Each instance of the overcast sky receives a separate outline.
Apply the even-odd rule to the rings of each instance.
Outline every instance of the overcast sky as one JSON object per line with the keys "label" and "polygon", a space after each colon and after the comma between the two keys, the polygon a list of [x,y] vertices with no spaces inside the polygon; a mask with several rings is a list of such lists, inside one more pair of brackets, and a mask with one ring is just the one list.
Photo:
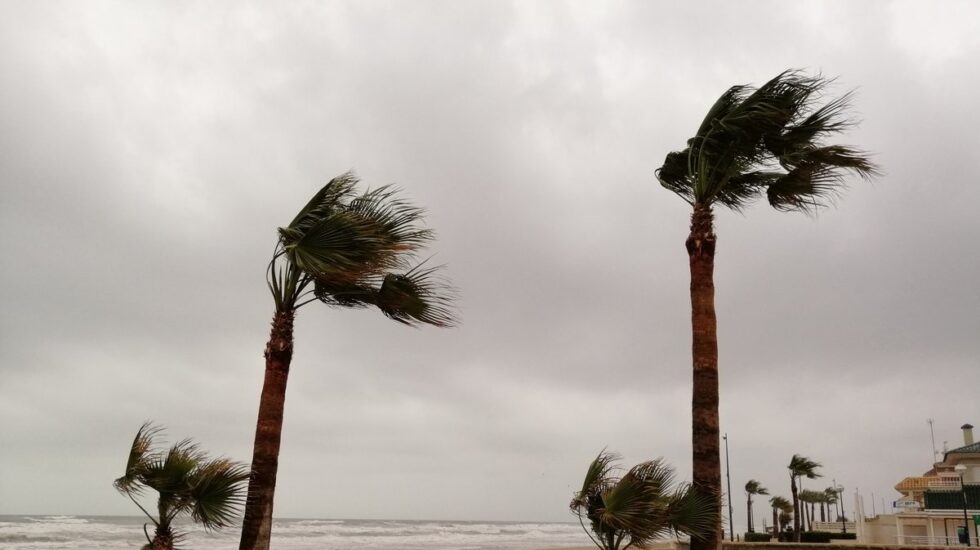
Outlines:
{"label": "overcast sky", "polygon": [[868,511],[898,497],[894,484],[931,466],[930,418],[935,419],[936,447],[962,445],[961,423],[980,424],[980,237],[977,91],[980,84],[980,5],[975,2],[519,2],[0,2],[0,250],[0,514],[138,514],[112,487],[138,426],[147,418],[166,426],[171,440],[192,436],[213,453],[249,461],[273,303],[263,276],[281,226],[329,179],[351,168],[369,185],[397,183],[438,233],[433,252],[461,293],[462,326],[451,330],[406,328],[373,311],[345,311],[313,303],[298,312],[275,510],[281,517],[570,520],[567,504],[592,458],[604,447],[623,453],[627,465],[661,455],[690,479],[690,318],[685,240],[690,208],[653,178],[666,153],[683,147],[713,101],[730,85],[762,82],[790,67],[838,77],[837,94],[855,88],[854,113],[863,123],[838,140],[874,152],[885,174],[871,185],[857,180],[836,207],[815,218],[774,212],[766,205],[717,215],[716,283],[720,349],[722,431],[729,433],[736,529],[745,531],[743,483],[754,477],[775,494],[790,496],[786,464],[795,452],[822,462],[824,478],[805,486],[861,488]]}

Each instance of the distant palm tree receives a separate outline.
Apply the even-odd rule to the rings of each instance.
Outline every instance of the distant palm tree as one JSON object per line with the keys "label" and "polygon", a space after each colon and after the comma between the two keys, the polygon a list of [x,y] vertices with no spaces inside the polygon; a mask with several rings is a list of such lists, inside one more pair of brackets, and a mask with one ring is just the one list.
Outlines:
{"label": "distant palm tree", "polygon": [[845,117],[850,94],[819,104],[829,80],[788,70],[757,88],[736,85],[727,90],[708,111],[699,128],[683,150],[669,153],[655,174],[662,185],[692,206],[690,232],[686,240],[691,278],[690,289],[692,309],[693,357],[692,449],[693,485],[713,497],[716,528],[708,539],[692,541],[691,550],[716,550],[720,549],[721,515],[721,478],[719,438],[718,349],[713,277],[716,239],[713,229],[713,208],[717,205],[739,211],[765,194],[771,206],[780,211],[814,212],[834,198],[844,185],[846,171],[868,178],[876,172],[866,154],[850,147],[822,143],[824,138],[841,132],[851,124]]}
{"label": "distant palm tree", "polygon": [[[184,440],[174,445],[166,452],[154,449],[154,437],[162,430],[146,422],[138,431],[130,450],[124,475],[114,481],[115,488],[133,501],[155,526],[152,540],[144,527],[144,531],[148,544],[143,546],[143,550],[171,550],[183,539],[183,534],[173,528],[173,520],[182,515],[190,515],[192,520],[210,530],[228,526],[235,520],[244,501],[244,489],[250,473],[244,465],[223,458],[211,459],[190,440]],[[150,514],[137,499],[148,488],[158,492],[157,516]]]}
{"label": "distant palm tree", "polygon": [[798,454],[794,454],[788,467],[790,473],[794,515],[793,519],[794,537],[794,542],[800,542],[800,515],[801,509],[797,482],[797,478],[805,477],[811,480],[822,476],[816,470],[822,465],[818,463]]}
{"label": "distant palm tree", "polygon": [[786,522],[782,519],[784,514],[788,515],[793,509],[792,503],[788,500],[781,496],[774,496],[769,499],[773,514],[773,522],[774,534],[777,538],[782,531]]}
{"label": "distant palm tree", "polygon": [[769,491],[756,480],[752,479],[745,484],[745,492],[747,496],[747,505],[748,533],[754,533],[754,524],[753,501],[752,499],[753,495],[769,495]]}
{"label": "distant palm tree", "polygon": [[618,459],[617,455],[603,451],[589,465],[581,490],[575,494],[570,507],[596,546],[602,550],[626,549],[634,546],[642,548],[663,535],[682,533],[697,538],[714,528],[709,499],[700,495],[687,484],[674,485],[674,470],[660,459],[639,463],[620,477],[616,477],[613,462]]}
{"label": "distant palm tree", "polygon": [[275,302],[271,334],[265,350],[265,376],[260,400],[248,494],[242,529],[240,550],[268,550],[271,532],[272,513],[282,429],[286,386],[293,350],[293,323],[297,309],[318,300],[330,306],[347,308],[376,307],[391,319],[412,326],[425,324],[443,327],[453,325],[452,294],[435,276],[437,269],[415,264],[416,255],[433,237],[432,231],[419,226],[424,212],[398,198],[395,190],[387,186],[356,195],[357,178],[349,173],[333,179],[317,193],[287,226],[278,229],[279,238],[274,255],[267,267],[267,282]]}
{"label": "distant palm tree", "polygon": [[814,519],[814,509],[815,505],[823,500],[825,494],[821,491],[816,491],[808,489],[803,489],[800,493],[799,497],[804,506],[809,505],[804,514],[804,518],[806,521],[806,525],[803,530],[812,530],[812,523]]}
{"label": "distant palm tree", "polygon": [[[831,506],[837,504],[838,500],[838,493],[835,487],[828,487],[823,490],[828,508],[828,521],[836,521],[832,518],[831,514],[836,512],[836,506]],[[837,519],[839,519],[839,513],[838,515]]]}

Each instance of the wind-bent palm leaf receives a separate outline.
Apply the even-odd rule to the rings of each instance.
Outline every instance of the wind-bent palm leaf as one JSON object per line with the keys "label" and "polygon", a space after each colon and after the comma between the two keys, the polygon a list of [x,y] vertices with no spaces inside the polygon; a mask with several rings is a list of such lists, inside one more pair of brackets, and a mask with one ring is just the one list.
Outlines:
{"label": "wind-bent palm leaf", "polygon": [[244,503],[244,495],[241,488],[249,477],[249,470],[238,464],[225,459],[217,459],[202,465],[195,472],[190,482],[190,493],[193,503],[191,514],[192,519],[209,530],[225,527],[233,523]]}
{"label": "wind-bent palm leaf", "polygon": [[[233,522],[244,502],[244,485],[251,472],[241,464],[225,459],[210,460],[192,440],[184,440],[172,446],[166,453],[154,450],[153,436],[163,430],[146,422],[139,430],[129,453],[125,475],[113,482],[117,489],[131,498],[155,525],[155,536],[149,547],[156,548],[176,548],[185,535],[173,529],[172,522],[178,515],[190,513],[192,519],[210,530],[226,526]],[[147,488],[157,491],[157,518],[150,514],[134,497]]]}
{"label": "wind-bent palm leaf", "polygon": [[739,211],[766,193],[772,205],[778,209],[811,212],[827,204],[844,186],[843,174],[849,171],[867,179],[876,173],[876,168],[864,152],[844,146],[824,146],[819,140],[847,129],[854,122],[844,117],[852,95],[847,93],[822,105],[816,103],[831,80],[820,77],[808,77],[797,71],[786,71],[756,89],[746,86],[735,86],[726,91],[709,110],[697,132],[684,150],[668,154],[656,174],[662,185],[691,204],[709,205],[717,203]]}
{"label": "wind-bent palm leaf", "polygon": [[816,469],[821,467],[821,464],[811,460],[809,458],[796,454],[794,454],[788,467],[792,475],[799,477],[804,476],[810,479],[814,479],[823,476],[815,471]]}
{"label": "wind-bent palm leaf", "polygon": [[140,479],[145,473],[149,464],[159,459],[152,451],[153,445],[153,438],[162,431],[162,428],[154,426],[151,422],[145,422],[138,431],[131,446],[125,470],[125,474],[114,482],[115,488],[125,494],[140,495],[145,488]]}
{"label": "wind-bent palm leaf", "polygon": [[697,536],[711,530],[712,518],[709,499],[703,498],[688,485],[672,488],[674,477],[673,469],[659,459],[638,464],[618,478],[614,477],[613,461],[617,459],[617,455],[603,451],[590,463],[581,490],[575,494],[570,506],[580,519],[588,518],[592,533],[590,537],[597,546],[605,550],[615,550],[622,544],[642,547],[661,536],[673,533],[682,533]]}

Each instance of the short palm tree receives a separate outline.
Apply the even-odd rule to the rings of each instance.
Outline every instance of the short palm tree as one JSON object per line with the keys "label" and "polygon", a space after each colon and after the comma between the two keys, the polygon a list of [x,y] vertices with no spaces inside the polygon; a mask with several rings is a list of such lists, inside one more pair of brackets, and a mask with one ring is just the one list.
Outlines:
{"label": "short palm tree", "polygon": [[[155,526],[152,540],[144,527],[144,533],[148,542],[143,550],[172,550],[184,536],[173,527],[174,520],[181,515],[189,515],[193,521],[211,530],[228,526],[235,520],[244,502],[244,489],[250,473],[244,465],[223,458],[211,459],[188,439],[175,444],[166,452],[154,449],[154,437],[160,433],[161,429],[146,422],[138,431],[131,447],[124,475],[114,481],[114,487],[133,501]],[[157,492],[157,516],[150,514],[137,499],[148,488]]]}
{"label": "short palm tree", "polygon": [[[836,505],[838,502],[838,497],[839,493],[835,487],[828,487],[823,490],[828,510],[828,521],[836,521],[831,517],[836,517],[831,515],[838,511]],[[839,513],[835,516],[839,519]]]}
{"label": "short palm tree", "polygon": [[420,227],[424,212],[400,199],[395,190],[388,186],[356,194],[357,177],[348,173],[333,179],[314,195],[287,226],[279,228],[277,246],[267,269],[267,282],[275,302],[271,334],[265,350],[265,376],[260,400],[249,486],[240,544],[241,550],[268,550],[271,534],[273,503],[280,447],[286,386],[293,350],[293,324],[296,312],[301,306],[318,301],[334,307],[349,308],[377,307],[387,317],[410,326],[429,325],[443,327],[453,325],[452,291],[436,277],[438,268],[417,263],[416,255],[433,239],[433,231]]}
{"label": "short palm tree", "polygon": [[673,488],[674,473],[671,467],[659,459],[638,464],[618,478],[615,474],[617,469],[613,464],[618,455],[602,451],[589,467],[580,492],[576,493],[570,505],[588,535],[600,550],[617,550],[634,546],[641,548],[660,537],[670,534],[685,534],[694,538],[702,536],[713,527],[709,500],[696,493],[689,484],[680,484]]}
{"label": "short palm tree", "polygon": [[799,498],[802,504],[801,505],[804,509],[803,518],[806,524],[802,530],[809,531],[813,530],[812,524],[814,520],[814,509],[816,504],[820,503],[824,496],[822,491],[816,491],[808,489],[803,489],[800,493]]}
{"label": "short palm tree", "polygon": [[773,515],[772,519],[774,532],[774,536],[778,537],[780,532],[782,532],[786,522],[783,520],[784,514],[788,516],[793,511],[793,506],[790,501],[781,496],[774,496],[769,499]]}
{"label": "short palm tree", "polygon": [[752,497],[755,495],[769,495],[769,491],[756,480],[752,479],[745,484],[745,492],[747,496],[747,511],[748,533],[754,533],[754,525],[753,502]]}
{"label": "short palm tree", "polygon": [[800,542],[800,519],[801,505],[799,497],[799,489],[797,483],[798,478],[806,477],[811,480],[822,476],[816,470],[822,466],[818,463],[798,454],[794,454],[788,467],[790,473],[791,483],[791,489],[793,501],[793,510],[794,542]]}
{"label": "short palm tree", "polygon": [[693,376],[692,431],[693,484],[705,493],[715,495],[715,515],[718,528],[707,540],[692,542],[692,550],[716,550],[720,547],[721,505],[721,478],[719,440],[718,351],[713,279],[716,238],[713,229],[713,209],[717,205],[739,211],[764,195],[772,207],[781,211],[814,212],[834,198],[844,185],[847,172],[870,178],[876,171],[866,154],[850,147],[823,143],[824,138],[841,132],[851,124],[845,117],[850,94],[821,103],[822,95],[830,81],[819,76],[811,77],[789,70],[758,87],[732,86],[714,103],[685,149],[669,153],[655,174],[663,187],[682,197],[692,208],[690,231],[686,241],[691,277]]}

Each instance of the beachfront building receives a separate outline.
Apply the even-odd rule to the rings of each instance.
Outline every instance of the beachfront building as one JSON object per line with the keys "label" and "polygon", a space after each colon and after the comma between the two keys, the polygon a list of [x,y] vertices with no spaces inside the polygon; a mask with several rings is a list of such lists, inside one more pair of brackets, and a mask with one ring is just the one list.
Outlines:
{"label": "beachfront building", "polygon": [[969,530],[971,546],[978,546],[976,521],[980,522],[980,442],[974,441],[972,425],[966,424],[961,427],[963,434],[963,446],[945,452],[942,461],[935,463],[931,469],[920,476],[908,477],[899,482],[894,488],[903,495],[893,503],[898,513],[863,520],[858,528],[860,540],[867,543],[948,546],[962,545],[963,527]]}

